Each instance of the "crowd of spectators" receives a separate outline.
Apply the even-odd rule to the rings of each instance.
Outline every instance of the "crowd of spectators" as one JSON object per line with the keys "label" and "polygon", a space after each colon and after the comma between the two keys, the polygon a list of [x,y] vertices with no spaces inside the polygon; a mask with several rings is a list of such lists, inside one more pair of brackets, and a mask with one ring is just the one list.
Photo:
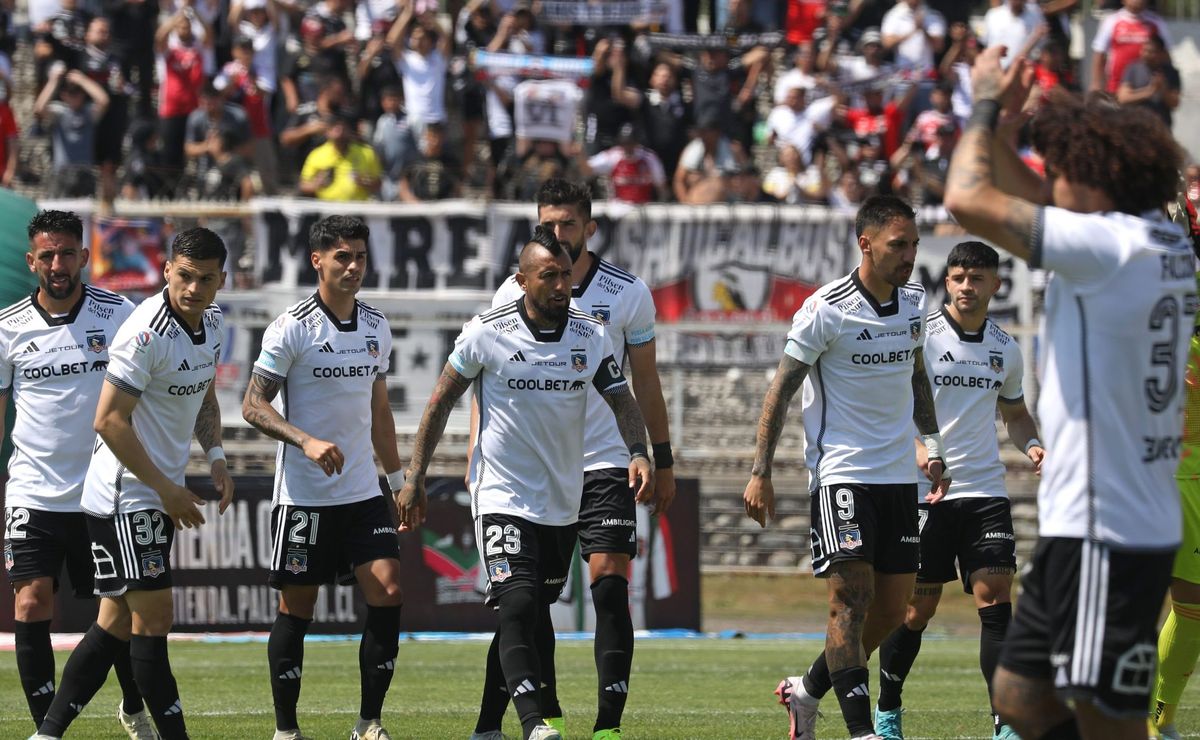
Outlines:
{"label": "crowd of spectators", "polygon": [[[921,204],[940,204],[951,154],[971,106],[970,68],[980,47],[998,43],[1033,60],[1037,95],[1052,95],[1057,87],[1082,94],[1080,60],[1070,58],[1072,19],[1080,0],[705,0],[712,35],[698,34],[697,2],[553,0],[108,0],[29,0],[29,29],[37,88],[33,125],[20,134],[8,100],[18,30],[0,2],[0,186],[14,182],[19,135],[50,137],[53,166],[40,176],[45,193],[61,196],[243,200],[258,194],[293,194],[338,201],[375,199],[416,203],[473,194],[523,200],[550,175],[592,178],[599,196],[635,203],[655,201],[820,203],[851,212],[869,194],[892,191]],[[1121,0],[1103,19],[1090,47],[1089,85],[1123,104],[1148,106],[1169,125],[1181,92],[1166,25],[1145,0]],[[634,5],[663,11],[632,24],[618,14]]]}

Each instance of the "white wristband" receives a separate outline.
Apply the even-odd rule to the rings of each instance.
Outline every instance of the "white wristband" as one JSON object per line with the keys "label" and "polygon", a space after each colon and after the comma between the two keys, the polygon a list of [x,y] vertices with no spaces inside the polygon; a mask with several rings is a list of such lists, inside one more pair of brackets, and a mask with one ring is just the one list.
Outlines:
{"label": "white wristband", "polygon": [[219,446],[211,448],[206,452],[207,461],[210,466],[219,460],[224,461],[226,458],[223,448]]}
{"label": "white wristband", "polygon": [[1031,448],[1035,447],[1043,447],[1042,443],[1035,437],[1029,440],[1024,448],[1024,452],[1027,456]]}
{"label": "white wristband", "polygon": [[389,490],[396,491],[403,488],[405,476],[403,469],[400,469],[386,474],[386,478]]}
{"label": "white wristband", "polygon": [[922,435],[922,440],[927,450],[927,459],[932,459],[937,458],[945,462],[944,451],[944,444],[940,433],[933,433],[935,434]]}

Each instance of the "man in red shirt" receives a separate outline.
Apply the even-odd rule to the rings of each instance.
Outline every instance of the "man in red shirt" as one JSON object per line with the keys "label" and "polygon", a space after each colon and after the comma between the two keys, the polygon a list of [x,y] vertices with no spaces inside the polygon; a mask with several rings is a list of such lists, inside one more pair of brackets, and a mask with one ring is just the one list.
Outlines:
{"label": "man in red shirt", "polygon": [[1167,27],[1163,19],[1157,14],[1147,10],[1147,0],[1123,0],[1123,7],[1103,20],[1092,43],[1093,55],[1089,90],[1102,90],[1116,94],[1126,66],[1138,59],[1143,46],[1155,31],[1163,40],[1168,50],[1171,43]]}
{"label": "man in red shirt", "polygon": [[845,112],[845,122],[853,131],[856,137],[861,140],[871,136],[878,136],[882,141],[884,158],[890,158],[900,145],[904,133],[903,126],[907,110],[917,86],[911,84],[901,98],[884,104],[883,87],[874,84],[863,93],[866,108],[851,108]]}
{"label": "man in red shirt", "polygon": [[0,80],[0,186],[11,188],[15,177],[18,161],[18,143],[19,129],[8,101],[9,89],[7,81]]}
{"label": "man in red shirt", "polygon": [[626,123],[620,128],[617,145],[581,161],[581,169],[585,175],[594,173],[609,176],[611,194],[614,199],[628,203],[639,204],[666,199],[666,189],[667,181],[662,163],[654,152],[638,144],[638,133],[632,124]]}
{"label": "man in red shirt", "polygon": [[[160,26],[155,35],[155,49],[158,69],[160,134],[164,166],[177,174],[182,170],[184,162],[184,142],[188,115],[199,106],[199,92],[205,77],[205,57],[212,44],[213,34],[201,17],[192,10],[190,3],[185,2],[179,11]],[[204,27],[203,39],[197,38],[192,25],[194,19]]]}

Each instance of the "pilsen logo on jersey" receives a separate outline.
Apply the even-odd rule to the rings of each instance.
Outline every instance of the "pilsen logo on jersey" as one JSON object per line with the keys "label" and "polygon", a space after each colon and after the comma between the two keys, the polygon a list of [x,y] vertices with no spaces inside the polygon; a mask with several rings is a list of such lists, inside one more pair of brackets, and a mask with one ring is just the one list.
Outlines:
{"label": "pilsen logo on jersey", "polygon": [[141,559],[142,573],[144,577],[156,578],[165,572],[164,562],[162,554],[157,551],[152,551],[144,554]]}
{"label": "pilsen logo on jersey", "polygon": [[379,342],[377,338],[373,337],[366,337],[366,349],[368,354],[373,358],[377,358],[379,355]]}
{"label": "pilsen logo on jersey", "polygon": [[1004,369],[1004,365],[1003,356],[998,354],[991,354],[989,357],[989,366],[992,371],[998,374],[1002,373]]}
{"label": "pilsen logo on jersey", "polygon": [[587,368],[587,361],[586,354],[579,352],[571,354],[571,358],[572,368],[578,372],[584,372]]}
{"label": "pilsen logo on jersey", "polygon": [[910,320],[910,338],[914,341],[919,341],[921,333],[921,325],[919,319],[915,320]]}
{"label": "pilsen logo on jersey", "polygon": [[88,350],[94,353],[99,353],[104,351],[107,347],[105,335],[101,332],[97,331],[87,333],[86,341]]}

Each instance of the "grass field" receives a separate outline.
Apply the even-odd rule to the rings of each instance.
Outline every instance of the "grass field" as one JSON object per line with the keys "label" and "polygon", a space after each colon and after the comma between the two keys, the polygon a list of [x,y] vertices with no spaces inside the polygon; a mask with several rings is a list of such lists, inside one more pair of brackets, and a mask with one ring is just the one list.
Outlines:
{"label": "grass field", "polygon": [[[648,739],[703,738],[707,740],[776,739],[786,736],[786,714],[771,695],[779,678],[808,663],[821,645],[816,640],[646,640],[638,641],[630,698],[623,728],[626,737]],[[170,649],[192,738],[269,739],[274,726],[266,674],[264,643],[212,644],[173,642]],[[405,642],[401,647],[398,671],[384,711],[385,724],[394,738],[466,740],[474,726],[486,642]],[[975,639],[927,639],[906,691],[905,732],[909,738],[991,738],[985,688],[978,671]],[[353,642],[311,642],[306,646],[304,691],[301,698],[301,724],[308,734],[318,739],[348,737],[358,710],[357,644]],[[594,674],[590,642],[561,642],[558,649],[560,688],[570,740],[590,739],[594,708]],[[26,738],[32,727],[17,682],[13,653],[0,653],[0,738]],[[70,737],[101,740],[122,738],[111,714],[120,698],[112,678],[71,730]],[[827,699],[819,729],[824,738],[846,737],[835,700]],[[1184,730],[1200,729],[1199,689],[1190,686],[1179,721]],[[520,733],[511,711],[504,729]],[[60,671],[67,655],[58,654]]]}

